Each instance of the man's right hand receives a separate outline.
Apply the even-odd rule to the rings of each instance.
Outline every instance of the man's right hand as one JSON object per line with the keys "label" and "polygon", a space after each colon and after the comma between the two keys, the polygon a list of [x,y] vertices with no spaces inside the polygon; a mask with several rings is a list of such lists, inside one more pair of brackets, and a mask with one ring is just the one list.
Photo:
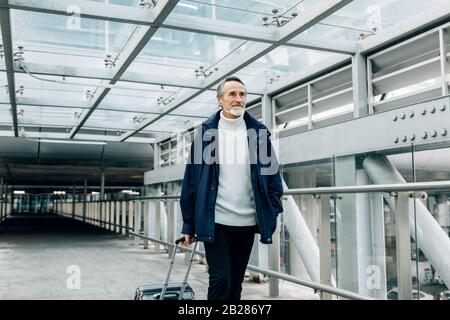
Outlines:
{"label": "man's right hand", "polygon": [[186,247],[195,242],[196,240],[194,236],[187,234],[181,234],[182,237],[184,237],[184,241],[180,243],[181,246]]}

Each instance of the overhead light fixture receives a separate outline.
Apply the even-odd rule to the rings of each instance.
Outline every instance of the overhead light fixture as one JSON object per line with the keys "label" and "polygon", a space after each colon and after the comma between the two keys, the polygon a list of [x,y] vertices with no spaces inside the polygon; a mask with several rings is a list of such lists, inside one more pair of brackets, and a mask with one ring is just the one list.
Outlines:
{"label": "overhead light fixture", "polygon": [[21,195],[26,194],[26,192],[22,190],[15,190],[14,189],[13,194],[17,195]]}
{"label": "overhead light fixture", "polygon": [[67,193],[64,191],[53,191],[53,194],[58,195],[64,195]]}
{"label": "overhead light fixture", "polygon": [[69,140],[62,140],[42,139],[30,139],[28,138],[27,140],[40,142],[45,143],[50,143],[69,144],[76,144],[95,145],[106,145],[107,143],[103,141],[89,141]]}
{"label": "overhead light fixture", "polygon": [[195,10],[198,10],[198,7],[194,5],[183,3],[178,3],[177,6],[183,7]]}

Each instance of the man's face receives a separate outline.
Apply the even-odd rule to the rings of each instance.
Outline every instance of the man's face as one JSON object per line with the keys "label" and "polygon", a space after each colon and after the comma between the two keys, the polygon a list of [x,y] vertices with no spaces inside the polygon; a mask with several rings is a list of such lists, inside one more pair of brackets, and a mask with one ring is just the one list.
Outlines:
{"label": "man's face", "polygon": [[218,103],[221,107],[224,112],[224,116],[228,118],[234,119],[239,117],[242,113],[245,107],[246,103],[246,89],[244,85],[239,82],[235,81],[229,81],[225,83],[223,90],[223,95],[217,98]]}

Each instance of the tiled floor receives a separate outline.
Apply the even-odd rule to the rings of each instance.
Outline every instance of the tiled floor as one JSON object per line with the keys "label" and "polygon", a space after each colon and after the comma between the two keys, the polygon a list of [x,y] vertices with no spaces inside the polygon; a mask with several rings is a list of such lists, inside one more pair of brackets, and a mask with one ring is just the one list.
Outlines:
{"label": "tiled floor", "polygon": [[[167,253],[155,253],[152,246],[145,250],[141,245],[136,246],[133,239],[65,218],[46,217],[38,220],[27,218],[10,219],[7,230],[0,234],[0,299],[133,299],[135,289],[140,285],[148,283],[162,283],[165,277],[169,261]],[[205,265],[194,261],[188,283],[193,287],[197,299],[206,299],[208,277]],[[277,299],[318,299],[311,289],[280,281],[280,295]],[[275,299],[269,297],[268,283],[255,283],[246,279],[243,285],[242,300],[256,300]],[[181,282],[186,267],[184,253],[177,253],[172,280]]]}

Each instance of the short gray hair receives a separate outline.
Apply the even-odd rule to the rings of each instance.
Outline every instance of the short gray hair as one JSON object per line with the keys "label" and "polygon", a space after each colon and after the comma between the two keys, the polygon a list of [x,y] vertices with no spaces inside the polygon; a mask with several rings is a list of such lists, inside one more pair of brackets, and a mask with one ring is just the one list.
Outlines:
{"label": "short gray hair", "polygon": [[217,97],[221,97],[223,96],[223,92],[224,86],[226,82],[235,81],[240,83],[245,86],[245,85],[241,79],[235,76],[230,76],[220,82],[217,88]]}

